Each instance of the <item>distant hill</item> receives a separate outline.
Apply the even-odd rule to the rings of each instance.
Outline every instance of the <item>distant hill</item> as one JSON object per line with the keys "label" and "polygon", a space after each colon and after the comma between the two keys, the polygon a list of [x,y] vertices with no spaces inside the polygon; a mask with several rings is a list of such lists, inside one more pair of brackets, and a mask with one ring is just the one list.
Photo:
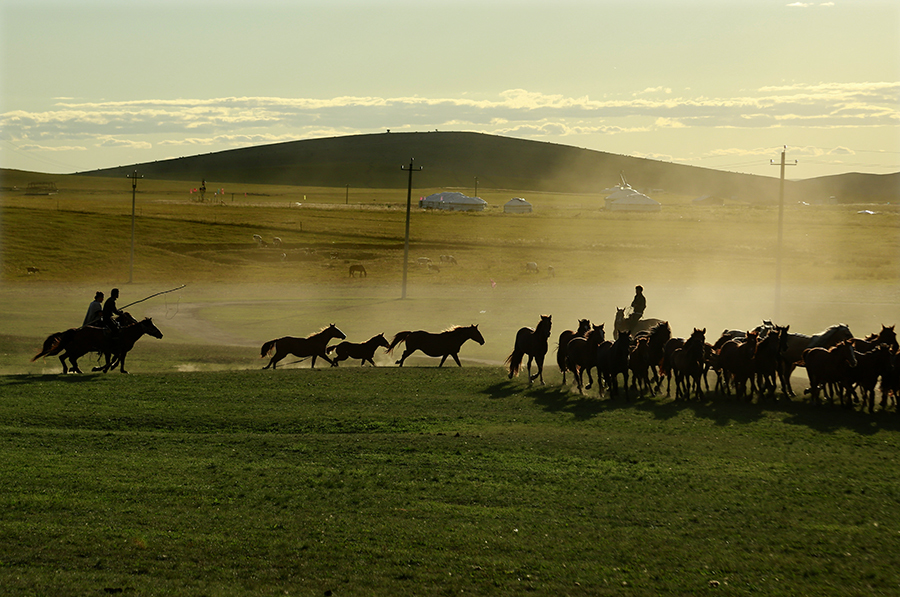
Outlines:
{"label": "distant hill", "polygon": [[[425,169],[415,175],[414,185],[421,188],[474,188],[476,176],[479,188],[587,193],[597,193],[619,182],[621,172],[634,187],[651,193],[656,190],[685,195],[706,195],[756,203],[778,201],[778,178],[774,178],[706,169],[555,144],[476,133],[438,131],[422,133],[388,133],[303,140],[232,150],[79,173],[83,175],[122,177],[136,169],[147,178],[190,181],[213,180],[226,183],[249,183],[307,186],[370,188],[406,188],[408,177],[399,169],[412,159]],[[900,173],[889,175],[852,174],[787,183],[786,196],[792,200],[824,201],[833,196],[840,202],[900,201]]]}

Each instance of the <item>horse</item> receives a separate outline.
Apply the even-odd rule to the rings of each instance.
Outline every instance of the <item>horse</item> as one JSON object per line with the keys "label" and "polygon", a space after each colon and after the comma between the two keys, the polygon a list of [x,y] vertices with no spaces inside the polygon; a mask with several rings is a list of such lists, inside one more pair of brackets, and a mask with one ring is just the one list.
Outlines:
{"label": "horse", "polygon": [[372,366],[376,366],[373,360],[374,354],[378,347],[388,348],[389,344],[382,332],[363,343],[353,343],[345,341],[333,346],[326,347],[326,354],[336,351],[336,355],[333,361],[333,365],[337,366],[339,362],[350,358],[362,360],[360,364],[362,367],[368,361]]}
{"label": "horse", "polygon": [[615,319],[613,337],[617,338],[619,333],[625,331],[629,331],[632,337],[642,332],[649,332],[655,326],[660,323],[667,323],[662,320],[653,318],[645,319],[640,319],[636,322],[630,323],[625,315],[625,308],[618,308],[617,306]]}
{"label": "horse", "polygon": [[[103,353],[111,336],[110,331],[105,328],[92,326],[84,326],[79,328],[71,328],[67,330],[49,335],[43,343],[42,348],[31,360],[31,363],[42,357],[49,356],[58,356],[63,368],[63,374],[70,372],[81,373],[77,363],[78,359],[90,352]],[[116,321],[122,326],[130,325],[138,322],[128,313],[124,313]],[[67,360],[71,363],[71,368],[66,364]]]}
{"label": "horse", "polygon": [[650,355],[651,354],[649,337],[645,335],[638,338],[632,348],[628,358],[628,366],[632,375],[632,382],[634,389],[638,392],[640,397],[643,398],[645,390],[650,391],[652,387],[649,374],[650,369],[653,367]]}
{"label": "horse", "polygon": [[777,326],[773,329],[769,330],[765,337],[760,340],[756,348],[755,363],[754,367],[756,376],[757,386],[761,399],[766,393],[770,398],[774,398],[778,373],[781,363],[781,350],[783,335],[787,332],[787,328]]}
{"label": "horse", "polygon": [[[572,372],[575,378],[579,392],[583,394],[583,389],[590,389],[593,384],[593,378],[591,374],[591,369],[597,366],[597,358],[598,346],[605,341],[604,323],[598,326],[592,326],[590,331],[583,336],[575,336],[569,342],[566,349],[566,365],[568,370]],[[589,381],[586,387],[583,383],[583,374],[587,370]]]}
{"label": "horse", "polygon": [[275,353],[271,358],[269,362],[263,369],[275,369],[278,362],[290,354],[300,358],[312,357],[311,368],[315,367],[316,359],[320,357],[334,367],[334,362],[326,356],[326,349],[328,342],[332,339],[345,339],[346,335],[332,323],[321,330],[305,338],[292,337],[288,336],[268,341],[262,345],[260,358],[264,358],[274,349]]}
{"label": "horse", "polygon": [[[842,385],[849,373],[848,368],[856,367],[857,363],[855,351],[851,343],[845,340],[829,348],[815,347],[805,349],[798,364],[806,368],[810,386],[810,393],[814,404],[819,404],[818,394],[819,390],[829,384],[835,384],[840,399],[843,405],[843,390]],[[828,396],[829,401],[833,403],[833,396]]]}
{"label": "horse", "polygon": [[890,377],[893,368],[894,354],[889,344],[883,342],[867,352],[857,352],[856,357],[857,365],[848,371],[849,378],[845,383],[846,389],[856,397],[852,385],[854,384],[861,390],[863,407],[867,405],[870,413],[874,411],[875,390],[878,379],[882,378],[882,400],[881,405],[884,410],[887,404],[885,379]]}
{"label": "horse", "polygon": [[103,352],[105,359],[105,365],[91,368],[93,372],[101,371],[105,373],[118,366],[121,373],[125,374],[129,373],[124,369],[125,359],[128,353],[134,346],[138,339],[146,334],[158,339],[163,339],[163,334],[152,322],[150,317],[143,320],[120,328],[116,337],[111,337]]}
{"label": "horse", "polygon": [[689,400],[692,385],[698,398],[702,400],[701,378],[704,368],[705,346],[705,336],[706,328],[700,329],[694,328],[691,335],[681,347],[675,349],[671,356],[671,364],[676,380],[676,398],[683,397]]}
{"label": "horse", "polygon": [[[541,315],[540,321],[535,328],[523,327],[518,330],[515,340],[514,349],[505,362],[508,367],[509,379],[518,375],[523,355],[528,354],[527,368],[530,384],[536,379],[540,379],[540,384],[544,385],[542,374],[544,359],[548,349],[548,340],[551,329],[551,315]],[[533,359],[537,365],[537,372],[531,376],[531,367]]]}
{"label": "horse", "polygon": [[612,397],[616,397],[618,393],[618,373],[622,374],[626,400],[629,400],[628,386],[629,356],[631,345],[631,339],[630,332],[623,330],[613,342],[604,342],[597,347],[597,360],[598,378],[602,376]]}
{"label": "horse", "polygon": [[893,326],[887,327],[882,324],[882,330],[876,334],[871,334],[864,339],[853,338],[852,342],[857,352],[866,351],[870,351],[880,344],[887,344],[892,351],[896,352],[898,349],[898,344],[895,331]]}
{"label": "horse", "polygon": [[663,357],[665,345],[671,338],[671,329],[667,321],[661,321],[646,332],[640,332],[634,335],[635,338],[647,337],[649,348],[648,360],[653,377],[653,381],[656,385],[657,391],[661,380],[658,370]]}
{"label": "horse", "polygon": [[362,264],[356,264],[349,266],[349,277],[356,277],[357,275],[360,277],[367,277],[367,273],[366,269]]}
{"label": "horse", "polygon": [[483,346],[485,341],[476,324],[469,326],[456,326],[439,333],[430,333],[426,331],[402,331],[395,334],[387,349],[387,353],[391,354],[394,348],[401,342],[405,342],[406,347],[401,357],[396,364],[402,367],[404,361],[415,351],[420,350],[427,355],[433,357],[442,357],[439,366],[443,365],[448,356],[452,356],[457,365],[461,367],[458,354],[464,342],[471,339]]}
{"label": "horse", "polygon": [[716,362],[720,369],[722,382],[721,387],[728,394],[728,381],[729,375],[735,387],[736,395],[738,399],[744,398],[746,391],[746,384],[749,380],[751,387],[749,396],[751,401],[756,390],[755,373],[756,375],[755,361],[758,344],[758,334],[754,331],[749,331],[743,339],[731,339],[724,342],[718,350]]}
{"label": "horse", "polygon": [[567,349],[569,341],[575,337],[582,337],[588,333],[591,329],[591,322],[587,319],[579,319],[577,330],[565,330],[560,334],[557,347],[557,361],[558,367],[562,375],[562,385],[566,385],[567,359]]}
{"label": "horse", "polygon": [[790,378],[798,362],[801,362],[803,352],[808,348],[829,348],[843,341],[852,339],[853,335],[846,324],[841,323],[833,325],[819,333],[812,336],[796,333],[787,333],[784,342],[782,353],[782,390],[786,396],[795,396],[791,385]]}

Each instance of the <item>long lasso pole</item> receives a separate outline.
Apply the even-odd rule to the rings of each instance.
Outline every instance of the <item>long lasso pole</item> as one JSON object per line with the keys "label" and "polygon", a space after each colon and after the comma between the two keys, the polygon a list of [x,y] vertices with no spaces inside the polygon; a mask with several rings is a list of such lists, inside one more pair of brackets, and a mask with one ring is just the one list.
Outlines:
{"label": "long lasso pole", "polygon": [[128,304],[122,307],[123,311],[126,308],[145,301],[158,296],[177,291],[187,286],[183,284],[183,285],[172,289],[159,292],[134,302]]}

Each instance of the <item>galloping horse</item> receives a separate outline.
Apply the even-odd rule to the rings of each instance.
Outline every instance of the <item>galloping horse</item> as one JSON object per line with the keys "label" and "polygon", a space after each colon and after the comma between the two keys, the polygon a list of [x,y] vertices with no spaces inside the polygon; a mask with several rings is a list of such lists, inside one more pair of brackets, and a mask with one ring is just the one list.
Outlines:
{"label": "galloping horse", "polygon": [[692,385],[698,398],[702,401],[701,378],[704,370],[705,346],[706,348],[705,337],[706,328],[700,329],[694,328],[693,332],[681,347],[675,349],[671,356],[671,364],[676,380],[676,398],[683,397],[689,400]]}
{"label": "galloping horse", "polygon": [[637,339],[647,336],[649,347],[648,361],[653,377],[652,381],[655,383],[657,390],[661,380],[658,370],[662,361],[664,354],[665,345],[671,338],[671,329],[667,321],[660,321],[647,332],[640,332],[633,336]]}
{"label": "galloping horse", "polygon": [[846,324],[835,324],[823,331],[812,336],[796,333],[787,333],[784,342],[782,353],[782,391],[787,396],[795,396],[791,385],[790,378],[797,364],[801,360],[803,352],[808,348],[829,348],[843,341],[852,339],[853,335]]}
{"label": "galloping horse", "polygon": [[339,362],[350,358],[362,360],[360,364],[362,367],[368,361],[372,366],[376,366],[373,360],[374,354],[378,347],[388,348],[389,344],[382,332],[363,343],[353,343],[345,341],[333,346],[327,347],[326,353],[336,352],[336,356],[333,360],[333,365],[337,366]]}
{"label": "galloping horse", "polygon": [[[828,384],[834,384],[843,405],[844,390],[842,386],[849,374],[849,369],[857,365],[856,355],[851,343],[847,341],[842,341],[829,348],[817,347],[809,348],[803,351],[801,365],[805,366],[809,380],[811,397],[814,403],[819,404],[818,394],[819,390]],[[829,401],[833,403],[833,396],[828,396]]]}
{"label": "galloping horse", "polygon": [[[52,334],[45,339],[41,351],[30,360],[33,362],[42,357],[59,355],[59,359],[62,365],[64,374],[69,372],[82,373],[76,361],[89,352],[96,352],[101,353],[107,350],[112,337],[109,331],[102,327],[85,326],[80,328],[73,328]],[[122,329],[138,323],[130,314],[125,313],[117,319]],[[71,368],[67,366],[66,359],[70,362]]]}
{"label": "galloping horse", "polygon": [[475,324],[468,326],[457,326],[436,334],[425,331],[401,331],[394,336],[387,349],[389,355],[400,342],[405,342],[406,346],[401,358],[395,363],[402,367],[404,361],[416,350],[420,350],[427,355],[433,357],[442,357],[439,366],[443,365],[448,356],[452,356],[457,365],[462,367],[457,354],[464,342],[471,339],[482,345],[486,342]]}
{"label": "galloping horse", "polygon": [[616,312],[613,335],[615,340],[620,332],[629,331],[633,337],[642,332],[648,332],[655,326],[660,323],[667,323],[662,320],[653,318],[645,319],[641,319],[633,324],[629,324],[628,319],[625,315],[625,308],[621,308],[616,307]]}
{"label": "galloping horse", "polygon": [[275,353],[263,370],[270,367],[274,370],[278,362],[290,354],[300,358],[312,357],[311,368],[315,367],[316,360],[319,356],[331,365],[335,366],[334,362],[326,356],[326,349],[328,342],[332,339],[346,339],[345,334],[332,323],[321,330],[305,338],[289,337],[284,337],[269,341],[262,345],[260,359],[266,356],[275,348]]}
{"label": "galloping horse", "polygon": [[[645,390],[650,391],[652,386],[650,381],[649,372],[652,366],[650,358],[650,342],[648,337],[645,335],[637,338],[635,345],[631,349],[628,359],[628,366],[632,374],[632,380],[633,386],[638,392],[643,398]],[[655,367],[653,367],[654,371],[655,376]]]}
{"label": "galloping horse", "polygon": [[125,374],[129,373],[124,369],[125,359],[128,353],[134,346],[138,339],[146,334],[158,339],[163,339],[163,334],[152,322],[151,318],[145,318],[144,320],[127,325],[119,329],[118,336],[112,338],[103,351],[105,358],[105,365],[91,368],[94,372],[101,371],[105,373],[112,368],[119,367],[121,373]]}
{"label": "galloping horse", "polygon": [[612,397],[616,397],[618,393],[618,374],[622,373],[626,400],[629,400],[628,386],[629,356],[631,345],[631,336],[629,331],[621,331],[613,343],[604,342],[598,347],[597,358],[598,378],[602,376]]}
{"label": "galloping horse", "polygon": [[[541,315],[541,320],[534,329],[527,327],[522,327],[517,332],[513,351],[506,360],[509,372],[509,379],[518,375],[523,356],[528,354],[527,369],[530,383],[539,378],[541,385],[544,385],[542,374],[544,359],[548,349],[548,340],[551,329],[551,315]],[[533,359],[537,363],[537,372],[531,376],[531,366]]]}
{"label": "galloping horse", "polygon": [[[583,394],[583,389],[590,389],[593,384],[591,369],[597,366],[597,358],[598,348],[605,340],[604,324],[597,326],[592,326],[591,330],[584,336],[576,336],[569,341],[566,350],[567,369],[572,372],[575,378],[579,392]],[[586,370],[590,382],[584,387],[583,380],[583,375]]]}
{"label": "galloping horse", "polygon": [[566,330],[561,333],[559,337],[557,349],[557,361],[558,367],[562,375],[562,385],[566,385],[567,359],[567,348],[570,341],[576,337],[584,337],[591,329],[591,322],[587,319],[580,319],[577,330]]}

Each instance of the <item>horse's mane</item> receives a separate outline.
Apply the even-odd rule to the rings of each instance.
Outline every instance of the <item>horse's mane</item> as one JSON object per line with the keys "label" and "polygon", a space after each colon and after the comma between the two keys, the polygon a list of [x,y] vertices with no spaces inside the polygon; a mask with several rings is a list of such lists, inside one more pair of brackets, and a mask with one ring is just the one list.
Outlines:
{"label": "horse's mane", "polygon": [[459,325],[453,326],[442,331],[441,333],[451,333],[460,330],[469,328],[474,327],[474,323],[473,325],[465,326],[461,326]]}

